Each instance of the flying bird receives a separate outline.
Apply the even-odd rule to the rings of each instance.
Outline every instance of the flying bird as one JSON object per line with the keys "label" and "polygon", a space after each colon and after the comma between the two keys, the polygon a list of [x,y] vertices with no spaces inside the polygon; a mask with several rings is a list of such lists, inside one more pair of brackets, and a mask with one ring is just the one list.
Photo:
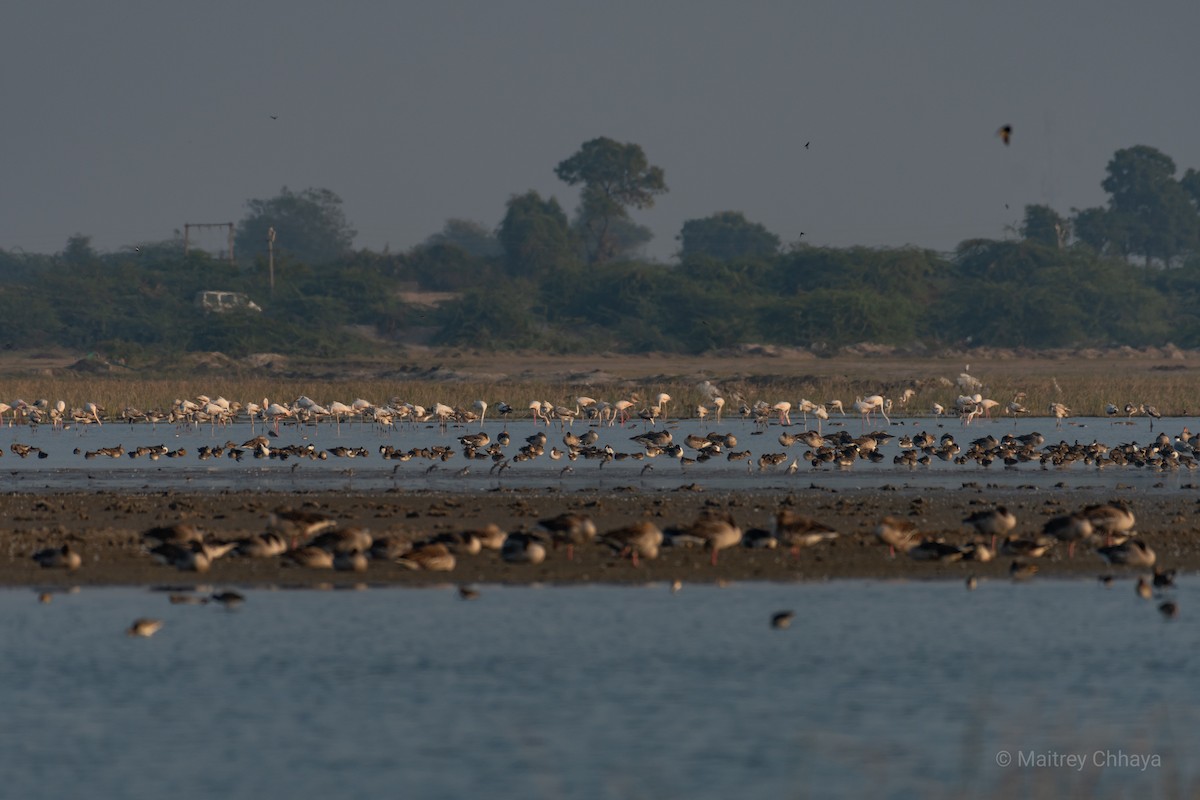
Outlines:
{"label": "flying bird", "polygon": [[997,134],[1003,141],[1004,145],[1009,146],[1013,130],[1011,125],[1007,124],[998,129]]}
{"label": "flying bird", "polygon": [[809,144],[810,146],[811,142],[806,142],[804,146],[805,150],[809,149]]}

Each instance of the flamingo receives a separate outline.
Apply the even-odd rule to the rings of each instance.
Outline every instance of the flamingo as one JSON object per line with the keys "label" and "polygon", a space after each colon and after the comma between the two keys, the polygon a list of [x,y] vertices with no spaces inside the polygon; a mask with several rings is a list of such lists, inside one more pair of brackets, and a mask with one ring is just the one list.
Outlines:
{"label": "flamingo", "polygon": [[613,406],[616,412],[615,418],[618,424],[623,425],[629,418],[629,409],[635,405],[635,400],[623,399],[615,402]]}
{"label": "flamingo", "polygon": [[292,417],[294,413],[291,408],[286,407],[277,403],[267,403],[264,398],[264,403],[266,407],[263,413],[266,420],[272,422],[275,430],[278,434],[280,421],[283,419]]}
{"label": "flamingo", "polygon": [[665,393],[661,393],[656,396],[655,405],[660,409],[661,415],[665,422],[667,414],[667,406],[672,399],[670,395]]}
{"label": "flamingo", "polygon": [[444,431],[446,430],[449,420],[454,414],[454,409],[440,402],[436,402],[433,411],[433,415],[438,419],[439,427]]}
{"label": "flamingo", "polygon": [[472,406],[480,412],[480,427],[482,428],[485,420],[488,403],[481,399],[477,399]]}
{"label": "flamingo", "polygon": [[576,399],[577,408],[576,409],[576,414],[584,414],[586,410],[596,406],[597,402],[595,399],[587,396],[578,396]]}
{"label": "flamingo", "polygon": [[828,420],[829,414],[824,405],[817,405],[814,411],[814,415],[818,421],[818,433],[821,433],[822,422]]}
{"label": "flamingo", "polygon": [[722,411],[726,401],[723,397],[717,396],[712,400],[716,413],[716,422],[720,424]]}
{"label": "flamingo", "polygon": [[807,414],[815,412],[817,406],[812,401],[802,398],[799,402],[799,409],[803,416],[803,424],[807,427]]}
{"label": "flamingo", "polygon": [[329,404],[328,409],[330,413],[334,418],[337,431],[340,435],[340,423],[342,416],[351,417],[356,413],[354,408],[338,401],[334,401]]}
{"label": "flamingo", "polygon": [[890,424],[890,418],[888,417],[887,410],[890,402],[882,396],[877,394],[863,398],[863,402],[870,405],[870,410],[878,410],[884,417],[886,421]]}
{"label": "flamingo", "polygon": [[790,426],[791,424],[790,417],[791,403],[786,401],[781,401],[772,406],[772,410],[778,412],[780,424]]}
{"label": "flamingo", "polygon": [[1048,410],[1056,419],[1056,428],[1061,428],[1062,424],[1062,420],[1070,415],[1070,409],[1063,404],[1057,402],[1053,402],[1048,405]]}
{"label": "flamingo", "polygon": [[356,398],[351,404],[352,407],[361,420],[363,415],[369,410],[373,410],[375,408],[374,404],[369,401],[362,398]]}

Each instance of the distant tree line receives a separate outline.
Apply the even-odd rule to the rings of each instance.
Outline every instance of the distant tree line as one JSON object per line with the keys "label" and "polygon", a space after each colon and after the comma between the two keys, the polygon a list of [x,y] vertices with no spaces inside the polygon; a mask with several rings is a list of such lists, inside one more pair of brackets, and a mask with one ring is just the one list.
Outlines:
{"label": "distant tree line", "polygon": [[[1193,309],[1200,297],[1200,174],[1190,168],[1177,180],[1173,160],[1151,147],[1138,146],[1115,153],[1102,183],[1109,204],[1064,215],[1044,205],[1028,205],[1016,239],[963,241],[952,254],[914,248],[819,248],[796,243],[784,248],[779,237],[735,210],[683,223],[676,260],[669,264],[648,261],[637,254],[651,234],[631,218],[630,209],[648,208],[666,188],[664,171],[649,164],[640,147],[601,138],[586,143],[554,170],[566,184],[582,186],[580,205],[570,216],[555,198],[528,192],[511,196],[497,229],[457,218],[407,253],[353,251],[354,234],[337,195],[327,189],[284,190],[275,198],[251,201],[237,232],[237,265],[184,248],[178,239],[99,254],[84,235],[73,236],[57,255],[0,252],[0,341],[19,347],[55,345],[150,361],[189,351],[222,351],[232,355],[263,351],[331,357],[378,349],[380,341],[406,341],[418,330],[435,343],[485,348],[536,348],[556,352],[663,350],[694,353],[746,343],[810,346],[821,350],[866,341],[897,345],[976,345],[1042,347],[1163,344],[1200,347],[1200,321]],[[244,292],[265,310],[214,314],[199,308],[194,295],[210,289]],[[413,290],[449,293],[453,298],[434,307],[404,302]],[[267,292],[266,234],[275,231],[275,292]]]}

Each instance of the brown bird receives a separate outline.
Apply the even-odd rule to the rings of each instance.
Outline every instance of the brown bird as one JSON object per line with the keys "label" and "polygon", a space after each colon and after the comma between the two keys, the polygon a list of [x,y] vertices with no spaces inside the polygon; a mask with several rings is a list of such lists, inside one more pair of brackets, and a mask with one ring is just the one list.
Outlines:
{"label": "brown bird", "polygon": [[1019,561],[1013,561],[1010,567],[1010,575],[1013,580],[1018,581],[1030,580],[1038,571],[1038,565],[1029,563],[1023,563]]}
{"label": "brown bird", "polygon": [[741,543],[743,536],[742,532],[729,513],[712,513],[703,515],[687,529],[689,533],[704,540],[705,547],[711,551],[711,565],[716,566],[718,562],[718,552],[723,549],[735,547]]}
{"label": "brown bird", "polygon": [[445,544],[439,543],[432,543],[423,545],[396,559],[396,563],[414,570],[439,571],[454,571],[458,560]]}
{"label": "brown bird", "polygon": [[795,615],[793,611],[789,610],[785,610],[772,614],[771,623],[772,628],[781,629],[785,629],[789,627]]}
{"label": "brown bird", "polygon": [[790,548],[793,557],[798,559],[800,548],[813,546],[823,541],[830,540],[838,537],[838,532],[832,528],[809,517],[798,514],[786,508],[778,511],[776,515],[776,527],[775,538],[782,544]]}
{"label": "brown bird", "polygon": [[574,546],[579,545],[586,545],[594,539],[597,533],[596,527],[590,516],[574,512],[565,512],[555,517],[540,520],[538,524],[550,533],[554,547],[566,543],[568,560],[573,560]]}
{"label": "brown bird", "polygon": [[32,558],[44,568],[59,568],[74,571],[80,568],[82,561],[80,554],[73,550],[69,544],[65,544],[60,548],[45,548],[33,554]]}
{"label": "brown bird", "polygon": [[159,631],[163,625],[162,620],[147,618],[137,618],[126,631],[127,636],[149,638]]}
{"label": "brown bird", "polygon": [[1007,124],[998,129],[997,134],[1001,138],[1004,145],[1008,146],[1013,132],[1012,125]]}
{"label": "brown bird", "polygon": [[609,531],[599,537],[599,540],[613,548],[623,556],[628,555],[636,568],[640,557],[648,559],[658,558],[663,540],[663,534],[660,528],[652,522],[645,520],[618,529]]}
{"label": "brown bird", "polygon": [[875,534],[880,541],[889,546],[890,553],[893,557],[897,549],[907,552],[915,547],[918,543],[918,533],[917,526],[910,521],[891,516],[885,516],[875,528]]}
{"label": "brown bird", "polygon": [[1178,616],[1178,607],[1176,603],[1172,601],[1167,601],[1162,603],[1158,606],[1159,610],[1165,618],[1170,619],[1174,618]]}
{"label": "brown bird", "polygon": [[1015,528],[1017,521],[1015,515],[1002,505],[991,509],[979,511],[970,515],[963,520],[964,524],[973,526],[981,536],[991,536],[991,544],[994,549],[997,538],[1006,536]]}

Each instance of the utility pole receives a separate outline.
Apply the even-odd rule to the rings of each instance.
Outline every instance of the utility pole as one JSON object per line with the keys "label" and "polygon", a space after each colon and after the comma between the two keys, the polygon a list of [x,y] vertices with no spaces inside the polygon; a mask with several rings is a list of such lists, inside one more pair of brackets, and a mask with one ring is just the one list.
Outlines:
{"label": "utility pole", "polygon": [[270,294],[273,298],[274,282],[273,248],[276,238],[276,232],[273,227],[269,227],[267,236],[268,248],[269,276],[269,284]]}

